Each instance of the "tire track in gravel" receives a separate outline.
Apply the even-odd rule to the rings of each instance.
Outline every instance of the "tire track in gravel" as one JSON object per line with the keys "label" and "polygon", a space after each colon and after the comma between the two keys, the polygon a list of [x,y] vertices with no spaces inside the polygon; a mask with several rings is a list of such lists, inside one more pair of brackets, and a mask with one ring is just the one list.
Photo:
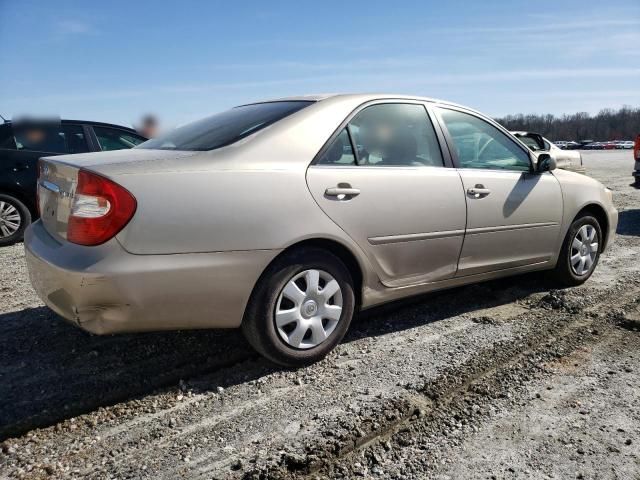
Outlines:
{"label": "tire track in gravel", "polygon": [[[476,423],[487,412],[481,412],[479,406],[497,398],[513,395],[511,386],[515,377],[519,386],[544,371],[543,363],[570,354],[579,346],[589,343],[602,341],[604,331],[626,324],[611,308],[613,304],[617,310],[633,309],[637,305],[639,289],[637,277],[626,282],[635,288],[615,288],[592,298],[591,305],[583,309],[567,308],[560,300],[548,317],[540,320],[539,328],[531,328],[516,342],[501,342],[480,351],[464,364],[444,370],[440,375],[421,386],[408,388],[407,394],[389,400],[383,405],[378,405],[356,422],[347,423],[347,434],[326,442],[306,444],[304,450],[289,452],[275,462],[263,463],[255,459],[257,466],[241,475],[246,479],[269,478],[349,478],[365,475],[379,463],[381,454],[411,445],[416,437],[446,437],[452,422],[464,421],[465,425]],[[335,432],[341,426],[345,429],[344,419],[339,419],[324,433]],[[360,462],[363,457],[368,460],[366,467]]]}
{"label": "tire track in gravel", "polygon": [[[272,456],[277,467],[294,466],[288,475],[297,475],[307,468],[312,455],[288,444],[313,444],[325,432],[344,445],[355,441],[351,431],[362,429],[362,438],[368,434],[361,425],[380,423],[376,431],[414,413],[417,399],[427,400],[421,391],[425,384],[422,371],[432,382],[453,381],[465,367],[492,351],[486,346],[497,342],[501,345],[519,345],[533,330],[547,331],[541,327],[548,323],[561,325],[584,308],[616,297],[619,285],[604,289],[582,288],[567,292],[536,293],[513,304],[512,296],[519,297],[523,293],[503,292],[499,287],[507,284],[499,282],[450,292],[434,298],[428,303],[417,303],[356,326],[353,337],[324,362],[299,371],[280,371],[260,361],[248,361],[193,378],[183,389],[164,391],[68,420],[53,428],[32,432],[15,445],[25,442],[33,453],[30,458],[42,459],[38,444],[53,451],[58,461],[74,475],[98,479],[105,476],[126,477],[146,466],[145,477],[172,478],[181,475],[197,478],[240,476],[259,468],[261,458]],[[302,439],[287,433],[287,426],[282,424],[287,406],[293,418],[300,418]],[[472,300],[465,294],[467,308],[454,307],[459,316],[442,320],[460,292],[473,292]],[[300,408],[306,408],[306,415],[325,408],[325,414],[313,428],[305,426],[314,418],[305,418]],[[362,414],[341,409],[351,401],[362,403]],[[214,385],[230,385],[229,394],[216,394]],[[425,361],[435,362],[426,370],[404,367],[423,365]],[[382,329],[384,336],[362,336],[362,331],[370,333]],[[332,402],[318,403],[319,395],[328,395]],[[340,459],[334,443],[331,463]],[[269,465],[270,476],[278,476],[278,470]],[[351,395],[363,389],[372,390],[364,394]],[[283,387],[288,388],[287,395],[278,395]],[[17,459],[12,455],[4,458],[10,463]],[[396,388],[394,377],[404,383]],[[312,379],[324,379],[316,386]],[[372,444],[379,444],[374,435]],[[357,447],[363,449],[364,439]]]}

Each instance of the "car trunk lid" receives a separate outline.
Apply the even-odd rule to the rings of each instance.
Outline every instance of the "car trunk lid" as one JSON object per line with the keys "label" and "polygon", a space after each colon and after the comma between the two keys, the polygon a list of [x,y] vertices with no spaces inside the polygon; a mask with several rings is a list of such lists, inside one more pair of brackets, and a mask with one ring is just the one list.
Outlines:
{"label": "car trunk lid", "polygon": [[118,151],[44,157],[39,160],[38,195],[38,206],[42,221],[46,230],[55,238],[59,240],[67,240],[67,235],[70,215],[78,183],[78,173],[83,170],[97,173],[107,178],[114,179],[117,183],[119,175],[136,172],[148,173],[159,170],[176,167],[184,157],[191,156],[198,152],[132,149]]}

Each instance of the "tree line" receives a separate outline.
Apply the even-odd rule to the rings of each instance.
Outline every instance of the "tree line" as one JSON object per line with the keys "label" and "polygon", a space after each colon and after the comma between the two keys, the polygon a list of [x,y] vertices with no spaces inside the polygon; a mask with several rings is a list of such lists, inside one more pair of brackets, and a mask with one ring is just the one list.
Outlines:
{"label": "tree line", "polygon": [[604,109],[594,116],[584,112],[559,116],[551,114],[515,114],[496,119],[501,124],[510,131],[528,131],[538,133],[553,141],[578,141],[588,139],[596,141],[623,140],[634,140],[640,133],[640,107],[624,106],[618,110],[610,109]]}

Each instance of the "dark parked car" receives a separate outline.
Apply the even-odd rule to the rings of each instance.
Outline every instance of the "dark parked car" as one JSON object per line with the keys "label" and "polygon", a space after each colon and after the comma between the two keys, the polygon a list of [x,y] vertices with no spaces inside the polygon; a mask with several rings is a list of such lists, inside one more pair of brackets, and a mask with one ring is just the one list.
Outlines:
{"label": "dark parked car", "polygon": [[633,173],[634,181],[633,185],[637,188],[640,188],[640,133],[636,138],[633,153],[633,157],[635,161],[635,165]]}
{"label": "dark parked car", "polygon": [[0,246],[8,245],[20,240],[27,225],[38,216],[36,194],[37,162],[40,157],[64,154],[70,154],[131,148],[147,140],[132,129],[107,123],[71,120],[59,120],[57,121],[42,121],[6,122],[0,125]]}

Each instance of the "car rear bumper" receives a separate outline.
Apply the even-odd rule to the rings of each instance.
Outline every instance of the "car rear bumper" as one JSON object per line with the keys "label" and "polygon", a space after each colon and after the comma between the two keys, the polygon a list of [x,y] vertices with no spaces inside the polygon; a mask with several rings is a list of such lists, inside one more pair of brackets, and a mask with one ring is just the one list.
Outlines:
{"label": "car rear bumper", "polygon": [[134,255],[125,251],[115,239],[97,247],[84,247],[65,242],[60,243],[48,234],[39,220],[27,229],[24,242],[30,279],[39,297],[54,311],[78,327],[96,334],[139,331],[203,328],[231,328],[240,326],[246,305],[254,285],[263,270],[279,252],[271,250],[164,255]]}

